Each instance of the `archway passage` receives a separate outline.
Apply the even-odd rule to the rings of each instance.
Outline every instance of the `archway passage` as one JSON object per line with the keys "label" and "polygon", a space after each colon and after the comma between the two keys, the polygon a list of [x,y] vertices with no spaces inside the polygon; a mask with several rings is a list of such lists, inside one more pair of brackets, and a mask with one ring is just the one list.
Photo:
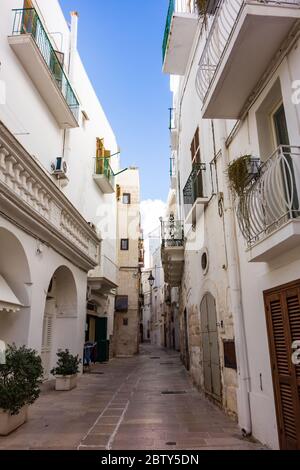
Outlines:
{"label": "archway passage", "polygon": [[217,321],[216,303],[214,297],[209,293],[204,296],[200,307],[201,315],[201,330],[202,336],[203,358],[204,384],[206,394],[208,394],[218,401],[221,401],[222,397],[221,374],[219,351],[219,343]]}
{"label": "archway passage", "polygon": [[0,227],[0,269],[2,296],[0,294],[0,303],[2,306],[0,309],[0,338],[8,344],[16,343],[19,347],[28,343],[28,336],[30,319],[29,292],[31,281],[30,270],[28,260],[24,249],[19,239],[11,232],[5,228]]}
{"label": "archway passage", "polygon": [[62,266],[55,271],[50,281],[46,298],[43,325],[41,353],[44,370],[44,376],[45,380],[49,378],[50,371],[56,362],[56,354],[59,349],[67,349],[76,354],[78,345],[78,321],[77,290],[75,280],[73,275],[69,268]]}

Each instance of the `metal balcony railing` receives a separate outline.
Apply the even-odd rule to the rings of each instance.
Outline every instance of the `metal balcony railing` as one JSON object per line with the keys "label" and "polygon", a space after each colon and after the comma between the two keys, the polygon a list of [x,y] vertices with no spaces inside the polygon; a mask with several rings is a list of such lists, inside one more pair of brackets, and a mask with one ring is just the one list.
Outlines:
{"label": "metal balcony railing", "polygon": [[56,83],[74,117],[78,120],[79,108],[79,103],[60,62],[59,57],[59,53],[55,51],[53,47],[46,31],[35,9],[32,8],[28,9],[20,9],[12,10],[15,12],[12,35],[21,35],[30,34],[34,40]]}
{"label": "metal balcony railing", "polygon": [[176,164],[175,157],[171,157],[170,160],[170,177],[171,179],[176,177]]}
{"label": "metal balcony railing", "polygon": [[203,172],[207,171],[206,170],[206,164],[194,164],[192,171],[188,179],[183,191],[184,204],[186,207],[186,214],[189,210],[194,205],[198,198],[205,198],[204,189]]}
{"label": "metal balcony railing", "polygon": [[169,130],[171,131],[175,129],[176,129],[175,116],[175,109],[173,108],[169,108]]}
{"label": "metal balcony railing", "polygon": [[166,23],[164,36],[162,49],[163,59],[163,63],[164,61],[168,44],[171,27],[172,20],[174,13],[189,13],[194,14],[198,12],[197,3],[198,5],[198,0],[170,0],[169,5]]}
{"label": "metal balcony railing", "polygon": [[95,160],[95,167],[94,171],[95,175],[102,175],[106,177],[109,181],[114,188],[115,179],[115,176],[113,171],[110,165],[110,158],[108,157],[96,157]]}
{"label": "metal balcony railing", "polygon": [[182,221],[175,220],[174,216],[170,216],[169,220],[162,221],[161,225],[162,233],[162,247],[165,248],[181,247],[184,246],[184,225]]}
{"label": "metal balcony railing", "polygon": [[196,88],[201,101],[204,103],[218,67],[232,34],[243,7],[247,4],[251,4],[268,5],[272,6],[276,5],[281,7],[288,6],[300,6],[300,0],[221,0],[216,11],[202,55],[200,59],[198,72],[196,79]]}
{"label": "metal balcony railing", "polygon": [[259,170],[247,187],[244,194],[240,199],[238,204],[237,213],[240,228],[250,248],[264,238],[289,221],[300,217],[299,189],[300,175],[300,147],[286,146],[279,146],[269,159],[260,166]]}

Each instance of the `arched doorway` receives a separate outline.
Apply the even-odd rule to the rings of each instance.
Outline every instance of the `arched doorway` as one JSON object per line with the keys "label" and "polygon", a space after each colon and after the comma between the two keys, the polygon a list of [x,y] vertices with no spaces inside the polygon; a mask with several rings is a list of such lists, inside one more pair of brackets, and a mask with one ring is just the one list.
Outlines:
{"label": "arched doorway", "polygon": [[78,314],[77,299],[77,290],[74,277],[70,269],[64,266],[60,266],[55,272],[50,281],[46,298],[43,322],[42,342],[41,349],[41,354],[44,370],[44,379],[48,380],[51,368],[56,364],[56,354],[59,349],[68,349],[75,353],[77,349],[78,332],[77,331],[77,318]]}
{"label": "arched doorway", "polygon": [[15,343],[19,346],[27,344],[30,320],[29,291],[30,291],[31,279],[29,264],[24,248],[18,238],[10,231],[2,227],[0,229],[0,274],[6,284],[7,284],[22,306],[19,311],[4,310],[0,312],[0,338],[9,344]]}
{"label": "arched doorway", "polygon": [[218,401],[221,401],[222,397],[221,372],[220,364],[219,347],[216,304],[215,299],[210,293],[207,293],[202,300],[200,308],[201,316],[201,330],[202,336],[203,358],[204,386],[206,393]]}

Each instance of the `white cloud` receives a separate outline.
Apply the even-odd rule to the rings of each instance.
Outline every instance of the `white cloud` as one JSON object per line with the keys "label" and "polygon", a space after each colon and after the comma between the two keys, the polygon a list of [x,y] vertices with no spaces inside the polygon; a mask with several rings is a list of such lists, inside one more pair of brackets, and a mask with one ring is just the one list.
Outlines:
{"label": "white cloud", "polygon": [[141,202],[140,208],[141,212],[141,218],[142,226],[144,233],[144,237],[147,238],[150,233],[159,229],[160,229],[160,217],[165,217],[166,207],[166,203],[161,200],[153,200],[149,199]]}

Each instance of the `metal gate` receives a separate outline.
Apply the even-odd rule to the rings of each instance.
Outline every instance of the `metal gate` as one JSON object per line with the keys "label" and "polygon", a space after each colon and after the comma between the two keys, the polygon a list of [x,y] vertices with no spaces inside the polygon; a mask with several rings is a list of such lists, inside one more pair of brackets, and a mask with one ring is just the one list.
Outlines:
{"label": "metal gate", "polygon": [[222,397],[221,372],[220,364],[218,331],[216,305],[214,297],[208,293],[203,298],[200,309],[201,313],[201,330],[202,336],[203,358],[204,382],[205,392],[218,401],[221,401]]}

